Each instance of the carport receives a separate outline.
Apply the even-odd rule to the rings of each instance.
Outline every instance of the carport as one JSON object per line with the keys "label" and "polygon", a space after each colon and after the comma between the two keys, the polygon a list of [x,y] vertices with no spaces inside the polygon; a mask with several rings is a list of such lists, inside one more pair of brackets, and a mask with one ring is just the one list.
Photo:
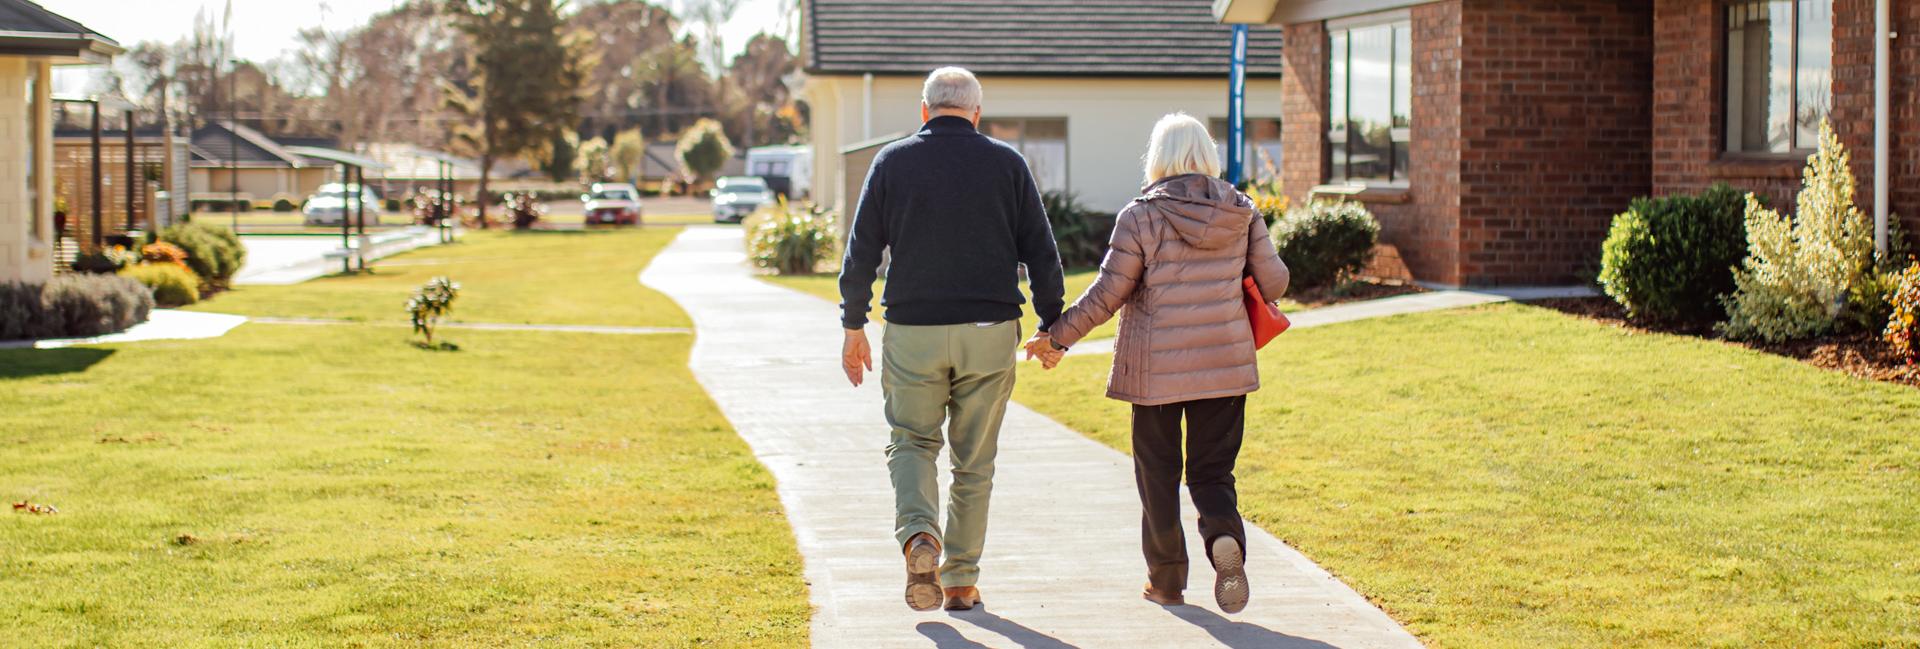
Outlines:
{"label": "carport", "polygon": [[[332,162],[340,167],[342,182],[352,201],[348,206],[354,213],[352,218],[342,218],[342,247],[345,252],[342,256],[342,272],[351,273],[357,269],[363,271],[367,269],[365,252],[371,247],[367,238],[363,195],[366,187],[365,169],[372,169],[384,171],[388,166],[376,160],[348,152],[318,147],[290,146],[286,150],[297,155]],[[355,242],[355,229],[359,238]]]}

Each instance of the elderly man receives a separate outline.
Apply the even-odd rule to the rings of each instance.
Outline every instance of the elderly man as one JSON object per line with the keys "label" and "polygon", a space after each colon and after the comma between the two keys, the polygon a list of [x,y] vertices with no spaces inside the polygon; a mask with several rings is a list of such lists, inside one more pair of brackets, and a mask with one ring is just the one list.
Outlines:
{"label": "elderly man", "polygon": [[[891,265],[882,300],[885,311],[881,380],[892,437],[886,451],[896,502],[895,534],[905,556],[908,574],[905,599],[914,610],[932,610],[944,599],[948,610],[968,610],[981,603],[977,583],[985,536],[999,430],[1014,383],[1014,355],[1021,344],[1018,320],[1024,300],[1018,285],[1020,264],[1026,265],[1039,323],[1035,338],[1042,338],[1063,307],[1062,268],[1037,186],[1022,156],[1011,146],[978,133],[983,89],[970,71],[949,67],[934,71],[924,83],[921,130],[880,150],[865,180],[852,225],[840,280],[844,329],[843,368],[855,387],[873,367],[864,326],[882,251],[891,248]],[[938,521],[936,458],[944,443],[949,449],[953,476],[944,527]]]}

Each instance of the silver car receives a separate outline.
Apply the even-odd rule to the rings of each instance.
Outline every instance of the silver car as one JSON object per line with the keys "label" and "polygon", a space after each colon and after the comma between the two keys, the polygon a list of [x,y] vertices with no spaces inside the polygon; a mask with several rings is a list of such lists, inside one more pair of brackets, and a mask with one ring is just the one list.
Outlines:
{"label": "silver car", "polygon": [[321,186],[315,194],[308,198],[302,209],[304,223],[309,226],[337,226],[352,220],[358,213],[359,203],[364,203],[367,224],[379,225],[383,203],[377,192],[370,187],[352,186],[359,195],[356,201],[347,185],[331,183]]}
{"label": "silver car", "polygon": [[738,223],[764,205],[773,202],[773,194],[766,183],[762,178],[750,176],[720,177],[711,193],[713,200],[713,219],[715,223]]}

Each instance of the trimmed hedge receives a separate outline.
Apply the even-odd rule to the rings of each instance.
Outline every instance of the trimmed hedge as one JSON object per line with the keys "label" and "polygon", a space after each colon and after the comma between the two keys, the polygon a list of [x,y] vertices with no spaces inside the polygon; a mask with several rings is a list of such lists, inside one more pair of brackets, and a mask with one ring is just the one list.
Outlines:
{"label": "trimmed hedge", "polygon": [[1271,233],[1279,255],[1289,268],[1293,284],[1302,287],[1324,287],[1343,281],[1360,272],[1370,262],[1379,234],[1379,224],[1373,215],[1360,203],[1325,200],[1314,200],[1306,204],[1288,209],[1273,225]]}
{"label": "trimmed hedge", "polygon": [[192,222],[188,222],[167,227],[149,236],[149,240],[169,243],[179,247],[187,253],[186,263],[205,283],[218,287],[224,286],[245,262],[246,252],[235,233],[228,228]]}
{"label": "trimmed hedge", "polygon": [[1631,317],[1659,323],[1705,325],[1724,319],[1727,313],[1720,299],[1735,290],[1735,269],[1748,254],[1745,194],[1721,182],[1699,194],[1635,199],[1627,211],[1616,216],[1602,248],[1602,267],[1598,279],[1605,293],[1625,308]]}
{"label": "trimmed hedge", "polygon": [[154,306],[152,294],[147,287],[132,279],[113,275],[76,274],[59,276],[45,283],[0,282],[0,339],[89,337],[118,332],[146,320]]}
{"label": "trimmed hedge", "polygon": [[145,263],[124,268],[119,274],[140,282],[152,291],[154,302],[160,307],[175,307],[189,305],[198,301],[200,279],[185,266],[168,263]]}

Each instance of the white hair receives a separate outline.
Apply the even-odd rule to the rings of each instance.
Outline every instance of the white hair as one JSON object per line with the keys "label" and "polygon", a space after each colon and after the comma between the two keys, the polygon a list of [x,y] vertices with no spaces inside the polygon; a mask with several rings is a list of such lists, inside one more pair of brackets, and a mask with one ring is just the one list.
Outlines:
{"label": "white hair", "polygon": [[944,110],[974,111],[981,107],[983,91],[979,82],[973,73],[961,67],[943,67],[933,71],[927,78],[923,87],[923,101],[930,111]]}
{"label": "white hair", "polygon": [[1148,150],[1144,157],[1145,182],[1150,184],[1169,177],[1186,174],[1220,175],[1221,165],[1214,143],[1206,127],[1199,121],[1181,111],[1162,117],[1153,129]]}

